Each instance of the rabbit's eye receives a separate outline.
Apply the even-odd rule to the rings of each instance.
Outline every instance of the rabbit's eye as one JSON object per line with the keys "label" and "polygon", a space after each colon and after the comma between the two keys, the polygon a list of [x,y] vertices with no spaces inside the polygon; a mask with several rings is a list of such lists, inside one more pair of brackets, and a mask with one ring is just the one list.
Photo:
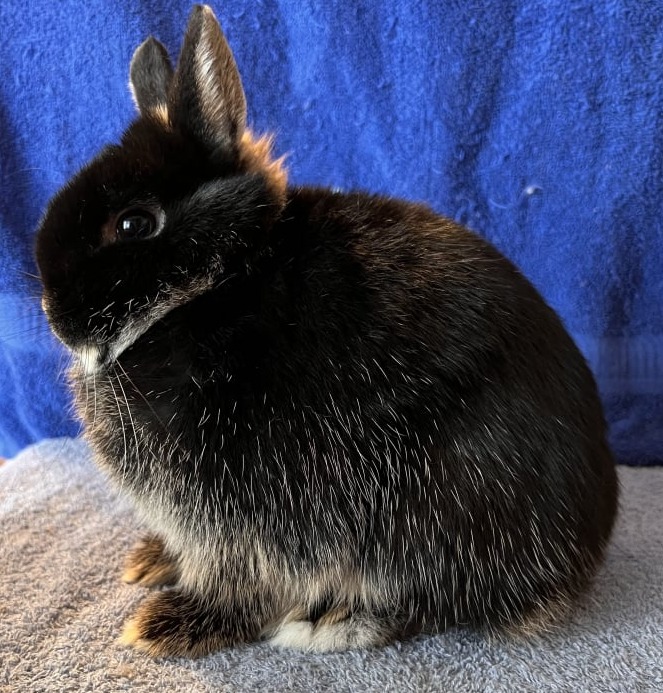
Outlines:
{"label": "rabbit's eye", "polygon": [[110,216],[106,222],[101,228],[100,241],[100,248],[119,242],[125,242],[138,241],[156,236],[163,230],[166,218],[164,210],[155,204],[145,204],[128,207],[118,214]]}
{"label": "rabbit's eye", "polygon": [[152,235],[156,228],[156,219],[151,213],[144,210],[137,210],[133,209],[124,213],[118,218],[116,229],[118,240],[137,240],[146,238]]}

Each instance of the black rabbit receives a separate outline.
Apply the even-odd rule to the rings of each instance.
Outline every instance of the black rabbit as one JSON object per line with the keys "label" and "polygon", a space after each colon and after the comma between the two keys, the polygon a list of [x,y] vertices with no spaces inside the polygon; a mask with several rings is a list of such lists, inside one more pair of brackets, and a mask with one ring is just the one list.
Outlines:
{"label": "black rabbit", "polygon": [[558,318],[516,268],[484,240],[422,206],[365,194],[288,187],[282,161],[272,159],[269,139],[255,139],[245,127],[246,102],[234,59],[211,9],[199,5],[192,11],[178,65],[174,71],[163,46],[151,37],[136,50],[131,66],[131,84],[140,115],[116,146],[108,146],[51,201],[36,240],[44,307],[55,334],[77,355],[71,374],[77,405],[98,464],[131,499],[152,533],[128,557],[125,580],[146,585],[173,585],[149,594],[125,627],[123,641],[155,655],[203,655],[225,646],[262,637],[281,645],[321,651],[380,645],[409,634],[459,625],[521,631],[541,627],[556,619],[587,585],[602,558],[617,509],[617,481],[595,384],[589,369]]}

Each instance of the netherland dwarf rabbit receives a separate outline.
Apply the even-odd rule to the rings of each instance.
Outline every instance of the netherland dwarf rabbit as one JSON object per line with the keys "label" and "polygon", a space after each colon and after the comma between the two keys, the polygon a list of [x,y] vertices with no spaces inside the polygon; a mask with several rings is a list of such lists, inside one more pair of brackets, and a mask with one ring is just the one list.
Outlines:
{"label": "netherland dwarf rabbit", "polygon": [[98,464],[130,498],[151,532],[127,557],[125,581],[170,588],[151,591],[124,627],[122,641],[152,654],[200,656],[232,644],[262,638],[279,645],[319,651],[381,645],[413,633],[467,625],[496,632],[536,630],[557,618],[589,582],[603,556],[616,513],[617,481],[594,379],[560,321],[522,274],[487,242],[423,206],[371,195],[289,187],[282,161],[271,156],[270,140],[247,131],[245,97],[232,53],[210,8],[197,5],[192,12],[176,70],[161,43],[149,37],[136,51],[130,69],[132,91],[140,113],[117,145],[107,147],[50,202],[38,234],[36,252],[43,285],[43,305],[55,335],[76,355],[71,375],[77,406]]}

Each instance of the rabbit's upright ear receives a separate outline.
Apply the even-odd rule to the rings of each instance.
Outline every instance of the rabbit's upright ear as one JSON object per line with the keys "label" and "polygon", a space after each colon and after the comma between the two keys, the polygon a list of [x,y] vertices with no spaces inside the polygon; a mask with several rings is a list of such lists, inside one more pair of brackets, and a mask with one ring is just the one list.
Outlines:
{"label": "rabbit's upright ear", "polygon": [[168,93],[173,76],[173,68],[167,52],[163,45],[151,36],[137,48],[133,56],[130,66],[130,85],[133,97],[140,113],[144,116],[166,108],[168,97]]}
{"label": "rabbit's upright ear", "polygon": [[169,112],[172,123],[184,132],[193,136],[208,149],[214,151],[221,150],[227,154],[236,153],[246,124],[246,101],[241,81],[233,55],[213,12],[208,6],[197,5],[191,12],[169,99]]}

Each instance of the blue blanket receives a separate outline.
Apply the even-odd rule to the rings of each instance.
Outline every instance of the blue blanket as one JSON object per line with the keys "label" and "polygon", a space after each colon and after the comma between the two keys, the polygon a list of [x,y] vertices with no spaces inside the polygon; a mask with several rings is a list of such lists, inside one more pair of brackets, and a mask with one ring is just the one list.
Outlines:
{"label": "blue blanket", "polygon": [[[543,4],[517,0],[469,0],[461,3],[391,0],[356,0],[340,3],[305,0],[229,0],[214,7],[235,52],[246,89],[251,123],[256,131],[276,131],[278,151],[288,153],[292,182],[357,187],[424,201],[489,238],[522,268],[562,317],[596,373],[611,428],[611,442],[621,462],[646,465],[663,461],[663,5],[639,0],[551,0]],[[51,337],[40,314],[32,246],[34,230],[47,200],[102,144],[116,139],[134,114],[126,80],[132,51],[148,33],[156,34],[176,56],[191,5],[183,0],[138,2],[4,0],[0,5],[0,317],[0,454],[8,455],[35,439],[76,432],[62,375],[66,359]]]}

